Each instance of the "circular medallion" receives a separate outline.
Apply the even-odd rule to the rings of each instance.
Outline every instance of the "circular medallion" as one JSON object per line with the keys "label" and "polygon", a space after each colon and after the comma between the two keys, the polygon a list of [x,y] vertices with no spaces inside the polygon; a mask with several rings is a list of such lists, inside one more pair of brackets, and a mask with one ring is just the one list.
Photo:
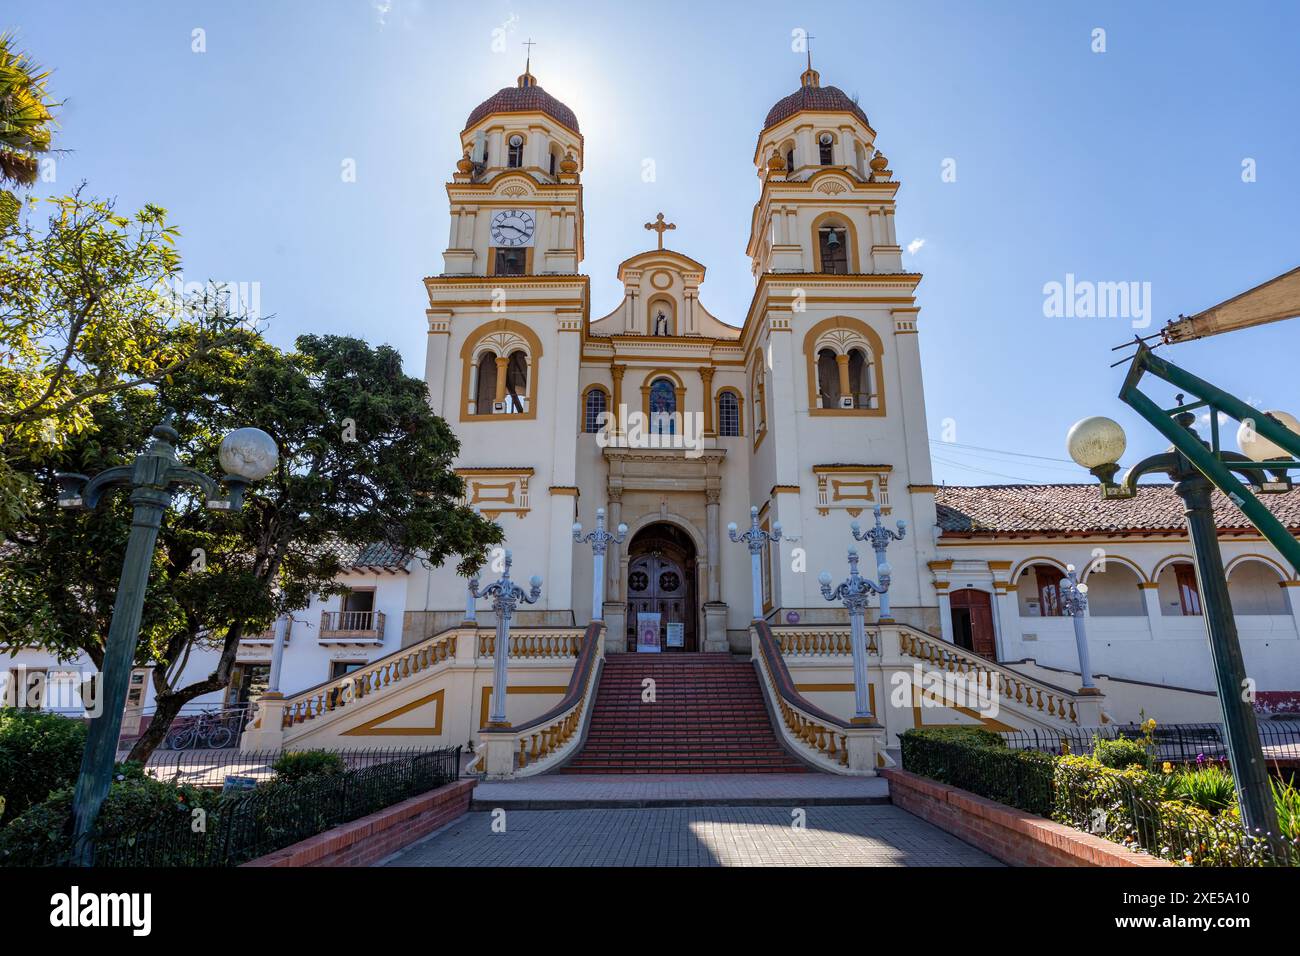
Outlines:
{"label": "circular medallion", "polygon": [[672,278],[671,274],[663,270],[659,270],[652,273],[650,277],[651,284],[655,289],[662,290],[668,289],[672,284]]}
{"label": "circular medallion", "polygon": [[631,573],[628,580],[629,590],[637,592],[644,591],[648,586],[649,582],[648,577],[644,571],[637,570]]}
{"label": "circular medallion", "polygon": [[668,571],[661,574],[659,580],[659,587],[661,591],[670,592],[677,590],[680,585],[680,577],[674,572]]}

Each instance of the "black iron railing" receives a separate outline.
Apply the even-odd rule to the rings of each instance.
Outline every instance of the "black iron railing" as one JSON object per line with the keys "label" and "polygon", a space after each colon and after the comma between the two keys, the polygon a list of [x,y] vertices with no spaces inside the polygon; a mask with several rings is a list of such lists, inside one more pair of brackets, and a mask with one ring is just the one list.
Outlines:
{"label": "black iron railing", "polygon": [[[1157,724],[1152,734],[1156,759],[1177,764],[1226,760],[1228,751],[1222,725],[1214,723]],[[1111,740],[1123,737],[1136,740],[1145,737],[1145,731],[1137,724],[1113,724],[1102,727],[1081,727],[1046,730],[1019,730],[1002,733],[1009,748],[1035,750],[1058,755],[1064,753],[1092,755],[1096,740]],[[1265,757],[1270,766],[1294,770],[1300,768],[1300,721],[1260,720],[1258,726]]]}

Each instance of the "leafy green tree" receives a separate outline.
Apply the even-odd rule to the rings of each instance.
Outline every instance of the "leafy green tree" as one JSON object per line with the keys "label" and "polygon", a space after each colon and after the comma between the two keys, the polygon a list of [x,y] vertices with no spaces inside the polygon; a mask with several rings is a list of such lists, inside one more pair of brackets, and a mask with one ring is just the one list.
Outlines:
{"label": "leafy green tree", "polygon": [[[266,628],[279,613],[306,607],[312,593],[336,593],[341,552],[378,542],[438,565],[458,555],[462,574],[479,567],[502,532],[462,504],[463,484],[452,468],[459,444],[449,426],[429,409],[425,382],[404,374],[397,351],[346,337],[302,336],[294,352],[282,352],[249,332],[177,371],[159,389],[116,392],[94,407],[94,426],[62,455],[61,469],[90,473],[128,460],[166,408],[175,410],[181,460],[214,475],[221,474],[215,454],[222,434],[248,424],[270,432],[282,455],[276,472],[249,489],[242,512],[209,511],[194,496],[181,493],[163,525],[147,596],[138,665],[152,665],[157,712],[129,759],[146,760],[186,701],[228,687],[241,636]],[[0,561],[0,633],[12,643],[38,644],[66,657],[83,651],[99,664],[131,516],[126,498],[118,493],[95,514],[59,511],[51,466],[31,470],[44,498],[32,517],[33,533],[16,538],[11,553]],[[196,647],[216,648],[220,661],[208,677],[180,686],[182,665]]]}
{"label": "leafy green tree", "polygon": [[[178,232],[161,208],[149,205],[130,217],[117,214],[112,202],[84,197],[80,189],[74,195],[47,200],[53,209],[42,227],[28,214],[0,239],[0,535],[10,535],[26,514],[30,490],[15,462],[45,460],[69,438],[92,425],[94,404],[119,391],[162,381],[253,320],[231,308],[223,289],[213,287],[188,297],[175,290],[182,264],[175,243]],[[173,334],[184,325],[192,334]]]}

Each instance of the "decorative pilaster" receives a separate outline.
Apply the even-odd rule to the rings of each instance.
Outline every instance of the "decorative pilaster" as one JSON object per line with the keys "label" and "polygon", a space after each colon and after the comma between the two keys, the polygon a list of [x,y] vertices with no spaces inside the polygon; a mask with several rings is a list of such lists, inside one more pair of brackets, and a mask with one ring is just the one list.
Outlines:
{"label": "decorative pilaster", "polygon": [[699,370],[702,383],[704,399],[703,408],[703,437],[716,437],[717,433],[714,417],[714,406],[712,385],[715,369],[710,366],[702,366]]}

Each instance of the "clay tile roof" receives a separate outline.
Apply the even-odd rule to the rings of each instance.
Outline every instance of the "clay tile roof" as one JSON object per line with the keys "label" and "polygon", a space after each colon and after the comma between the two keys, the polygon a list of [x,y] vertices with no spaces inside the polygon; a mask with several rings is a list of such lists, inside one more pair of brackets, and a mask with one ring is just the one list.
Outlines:
{"label": "clay tile roof", "polygon": [[344,568],[361,569],[377,568],[397,571],[404,570],[409,562],[410,556],[399,551],[384,543],[377,543],[361,547],[341,545],[337,548],[340,561]]}
{"label": "clay tile roof", "polygon": [[503,88],[473,109],[464,126],[468,129],[489,115],[499,113],[542,112],[575,133],[579,133],[578,121],[573,111],[539,86],[533,84],[526,86],[513,86]]}
{"label": "clay tile roof", "polygon": [[[944,535],[1141,532],[1185,532],[1182,503],[1169,484],[1140,484],[1135,499],[1101,501],[1097,483],[1088,484],[941,486],[935,493],[939,525]],[[1284,494],[1260,495],[1260,499],[1289,530],[1300,531],[1300,488]],[[1222,531],[1249,531],[1254,529],[1244,514],[1216,490],[1213,499],[1217,527]]]}
{"label": "clay tile roof", "polygon": [[845,112],[853,114],[865,124],[871,126],[865,113],[850,97],[836,86],[803,86],[799,89],[778,101],[769,111],[763,125],[763,131],[795,114],[804,111],[824,111]]}

